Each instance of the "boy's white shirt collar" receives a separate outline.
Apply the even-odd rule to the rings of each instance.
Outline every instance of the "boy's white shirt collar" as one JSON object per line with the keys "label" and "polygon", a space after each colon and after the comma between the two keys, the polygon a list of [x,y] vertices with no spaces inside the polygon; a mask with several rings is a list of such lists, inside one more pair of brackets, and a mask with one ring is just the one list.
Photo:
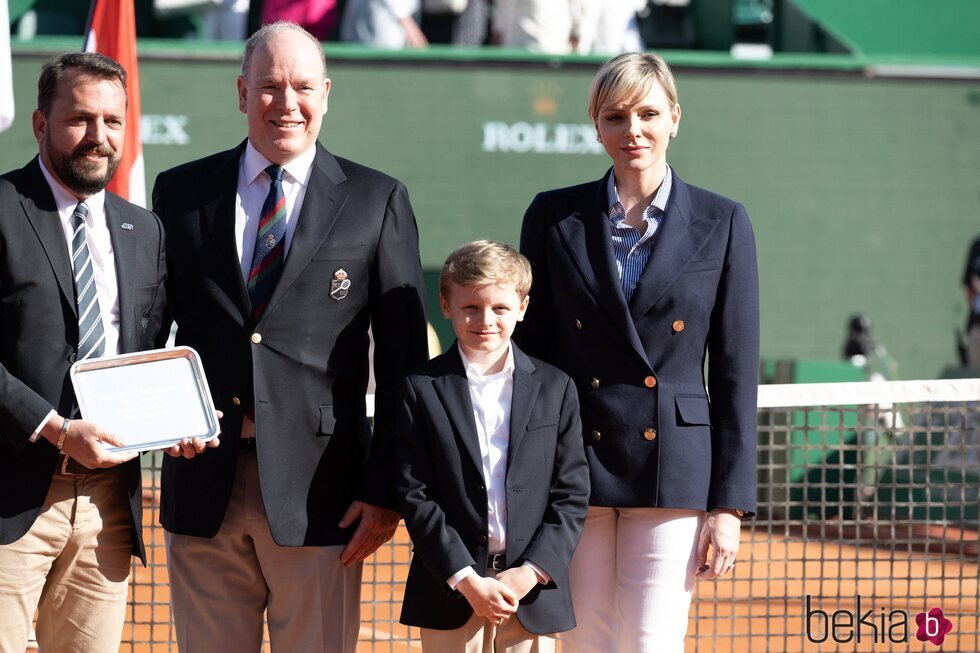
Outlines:
{"label": "boy's white shirt collar", "polygon": [[461,358],[465,372],[469,380],[480,382],[493,380],[504,375],[512,375],[514,371],[515,367],[512,342],[508,341],[508,350],[504,365],[500,372],[492,374],[481,374],[478,369],[476,364],[470,361],[457,341],[457,348]]}

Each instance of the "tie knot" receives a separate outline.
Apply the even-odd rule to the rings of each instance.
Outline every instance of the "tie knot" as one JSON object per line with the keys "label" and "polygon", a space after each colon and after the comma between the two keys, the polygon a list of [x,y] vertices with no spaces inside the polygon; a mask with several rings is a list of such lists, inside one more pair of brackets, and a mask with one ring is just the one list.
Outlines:
{"label": "tie knot", "polygon": [[89,210],[87,206],[84,202],[79,202],[76,206],[73,212],[74,226],[76,228],[85,221],[89,214]]}
{"label": "tie knot", "polygon": [[270,178],[271,178],[273,182],[281,182],[284,168],[278,165],[273,164],[267,167],[265,171]]}

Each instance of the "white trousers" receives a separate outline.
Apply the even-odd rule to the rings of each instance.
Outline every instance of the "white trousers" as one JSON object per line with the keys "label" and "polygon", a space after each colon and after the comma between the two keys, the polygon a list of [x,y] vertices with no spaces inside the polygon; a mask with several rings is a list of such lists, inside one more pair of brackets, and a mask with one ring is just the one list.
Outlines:
{"label": "white trousers", "polygon": [[697,539],[706,514],[700,511],[675,509],[590,507],[581,540],[573,556],[569,570],[577,627],[562,635],[563,653],[683,653],[691,596],[695,580]]}

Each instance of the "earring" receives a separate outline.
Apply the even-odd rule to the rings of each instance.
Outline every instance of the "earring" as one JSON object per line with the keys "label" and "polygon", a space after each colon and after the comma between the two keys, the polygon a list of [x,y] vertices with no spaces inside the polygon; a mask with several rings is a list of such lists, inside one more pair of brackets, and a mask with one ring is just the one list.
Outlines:
{"label": "earring", "polygon": [[602,142],[601,135],[597,133],[596,136],[596,141],[600,143]]}

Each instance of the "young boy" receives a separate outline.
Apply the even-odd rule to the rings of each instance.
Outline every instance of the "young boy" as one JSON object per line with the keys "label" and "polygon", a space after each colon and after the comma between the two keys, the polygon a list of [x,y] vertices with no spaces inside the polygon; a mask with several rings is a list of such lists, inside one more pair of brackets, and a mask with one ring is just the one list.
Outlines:
{"label": "young boy", "polygon": [[555,634],[576,626],[565,569],[581,534],[590,490],[575,385],[561,370],[523,354],[510,340],[528,305],[531,274],[529,261],[508,245],[482,240],[463,245],[452,253],[441,270],[440,301],[443,313],[451,321],[458,340],[448,351],[406,375],[397,432],[398,487],[402,510],[415,550],[406,586],[400,622],[420,627],[424,653],[493,652],[529,653],[555,651]]}

